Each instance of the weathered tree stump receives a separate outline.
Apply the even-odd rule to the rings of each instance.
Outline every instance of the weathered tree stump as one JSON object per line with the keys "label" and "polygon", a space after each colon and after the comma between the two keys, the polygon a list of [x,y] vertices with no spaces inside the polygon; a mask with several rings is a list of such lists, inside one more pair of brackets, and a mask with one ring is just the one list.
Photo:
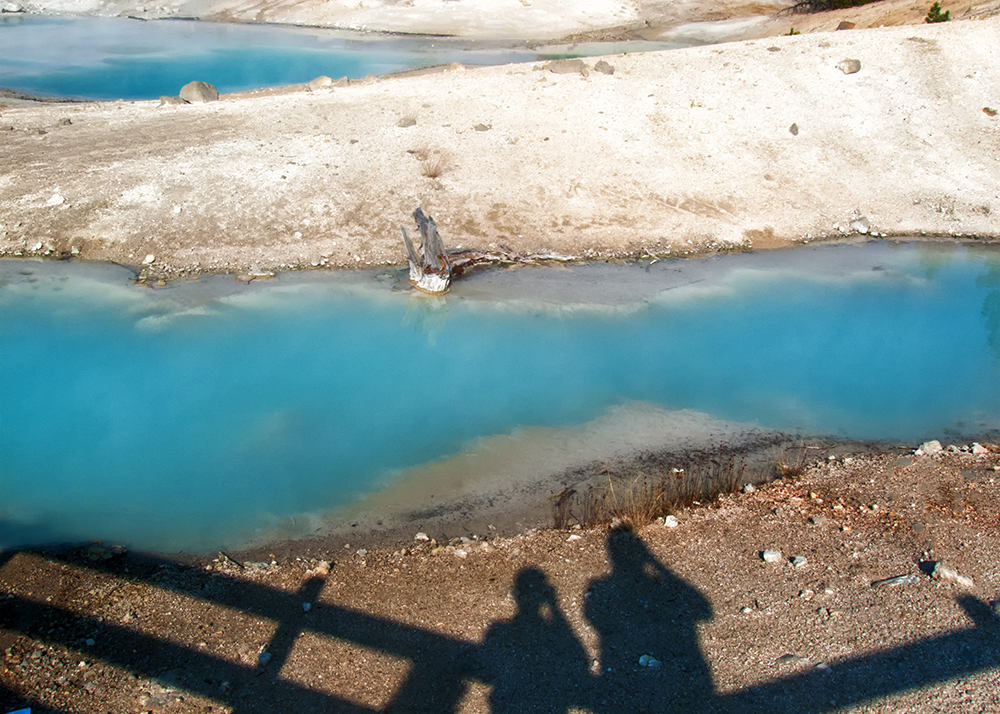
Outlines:
{"label": "weathered tree stump", "polygon": [[421,208],[417,208],[413,215],[417,223],[421,238],[421,243],[419,253],[414,247],[405,228],[401,226],[402,237],[407,253],[410,271],[410,282],[418,290],[431,294],[442,294],[449,290],[452,274],[452,269],[433,218],[424,214]]}
{"label": "weathered tree stump", "polygon": [[460,249],[448,252],[445,248],[433,218],[423,213],[419,207],[413,212],[421,237],[419,249],[415,247],[408,234],[405,227],[401,226],[402,237],[407,254],[410,272],[409,279],[415,289],[430,294],[442,294],[448,292],[452,280],[477,267],[487,265],[532,264],[553,261],[562,262],[574,260],[574,257],[552,254],[523,256],[504,244],[488,249]]}

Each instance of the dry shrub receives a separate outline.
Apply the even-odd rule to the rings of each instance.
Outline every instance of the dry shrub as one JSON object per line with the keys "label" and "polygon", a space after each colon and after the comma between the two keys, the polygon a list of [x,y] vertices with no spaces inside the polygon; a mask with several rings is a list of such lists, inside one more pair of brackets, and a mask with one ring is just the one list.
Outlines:
{"label": "dry shrub", "polygon": [[803,475],[807,467],[807,447],[801,444],[796,447],[782,447],[781,452],[776,458],[774,464],[774,471],[777,478],[796,479]]}
{"label": "dry shrub", "polygon": [[439,178],[450,166],[450,158],[447,153],[439,149],[431,149],[428,147],[420,147],[406,151],[421,163],[422,168],[421,172],[423,176],[430,178]]}
{"label": "dry shrub", "polygon": [[[701,500],[713,500],[718,494],[737,491],[745,481],[746,464],[742,455],[733,450],[720,449],[713,451],[698,452],[688,455],[684,468],[661,466],[654,468],[632,464],[623,465],[615,469],[615,474],[609,468],[602,471],[607,480],[590,486],[581,496],[569,487],[553,498],[554,523],[557,528],[565,528],[574,520],[585,527],[618,523],[626,523],[639,527]],[[574,506],[578,506],[579,513],[574,512]]]}

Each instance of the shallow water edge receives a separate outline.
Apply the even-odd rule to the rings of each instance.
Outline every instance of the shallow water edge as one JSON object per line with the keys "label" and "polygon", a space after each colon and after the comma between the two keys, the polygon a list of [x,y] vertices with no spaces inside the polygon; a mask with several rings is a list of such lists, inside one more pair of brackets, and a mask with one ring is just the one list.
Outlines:
{"label": "shallow water edge", "polygon": [[[56,519],[81,518],[75,532],[123,515],[108,502],[124,495],[129,508],[140,508],[151,491],[157,514],[140,515],[148,535],[159,529],[167,550],[262,547],[287,539],[346,538],[360,532],[399,534],[435,527],[523,529],[548,522],[550,495],[640,458],[667,469],[698,449],[727,448],[749,453],[823,434],[847,443],[866,433],[913,448],[925,437],[960,443],[988,438],[1000,424],[989,385],[997,370],[996,335],[997,257],[992,250],[874,244],[626,266],[605,265],[485,272],[460,282],[445,300],[413,296],[399,272],[285,275],[245,286],[223,275],[152,291],[135,286],[119,267],[1,263],[0,295],[9,323],[0,374],[7,395],[4,480],[37,471],[41,491],[2,517],[8,527],[34,510],[33,522],[67,495],[74,507]],[[410,408],[432,393],[406,394],[399,361],[380,361],[386,350],[429,366],[439,378],[475,388],[439,405],[447,417],[443,433]],[[32,444],[51,443],[55,433],[65,454],[46,464]],[[224,365],[233,383],[218,393],[212,365]],[[39,318],[52,328],[42,343],[29,336]],[[828,311],[830,298],[848,307],[846,319]],[[367,453],[388,452],[389,460],[370,466]],[[923,338],[943,334],[944,343],[927,350]],[[240,532],[212,531],[235,518]],[[66,393],[88,396],[83,402],[66,402]],[[83,266],[90,280],[69,280]],[[840,414],[861,398],[862,411]],[[349,381],[359,382],[356,396],[344,391]],[[96,311],[107,321],[85,327]],[[964,265],[975,266],[974,280],[963,276]],[[888,416],[870,417],[874,408],[889,409]],[[93,352],[94,358],[74,363],[77,354]],[[249,358],[246,373],[231,368]]]}

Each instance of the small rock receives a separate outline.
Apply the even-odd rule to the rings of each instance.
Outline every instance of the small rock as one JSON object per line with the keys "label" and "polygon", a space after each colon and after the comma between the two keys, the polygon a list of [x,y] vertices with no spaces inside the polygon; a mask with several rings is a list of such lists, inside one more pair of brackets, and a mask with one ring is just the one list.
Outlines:
{"label": "small rock", "polygon": [[840,31],[841,30],[850,30],[856,28],[856,23],[844,20],[839,23],[836,30]]}
{"label": "small rock", "polygon": [[828,519],[822,516],[813,516],[809,518],[809,523],[814,526],[822,526],[828,523]]}
{"label": "small rock", "polygon": [[72,125],[72,122],[70,118],[63,118],[58,121],[58,126],[68,126]]}
{"label": "small rock", "polygon": [[325,561],[320,561],[314,569],[315,574],[321,576],[325,576],[329,574],[331,568],[330,563],[324,560]]}
{"label": "small rock", "polygon": [[798,568],[804,567],[808,564],[808,560],[803,556],[795,556],[791,558],[790,562],[793,567]]}
{"label": "small rock", "polygon": [[861,64],[860,60],[854,59],[845,59],[836,65],[837,68],[845,74],[851,74],[859,72],[861,68]]}
{"label": "small rock", "polygon": [[366,557],[366,556],[368,552],[366,549],[362,548],[357,550],[356,553],[358,557],[362,558]]}
{"label": "small rock", "polygon": [[808,658],[792,654],[786,654],[776,660],[776,664],[810,665],[810,662]]}
{"label": "small rock", "polygon": [[639,658],[639,662],[640,666],[644,666],[653,669],[658,669],[662,666],[661,662],[651,655],[645,654]]}
{"label": "small rock", "polygon": [[397,126],[401,128],[406,128],[410,127],[415,126],[417,122],[414,117],[404,117],[398,121]]}
{"label": "small rock", "polygon": [[553,73],[560,74],[572,74],[576,73],[585,77],[589,76],[589,70],[585,62],[581,59],[560,59],[551,61],[545,64],[544,68]]}
{"label": "small rock", "polygon": [[481,123],[474,126],[474,130],[478,132],[483,132],[491,130],[491,126]]}
{"label": "small rock", "polygon": [[61,205],[65,203],[65,198],[59,194],[55,193],[50,197],[46,203],[47,206],[54,206]]}
{"label": "small rock", "polygon": [[582,540],[582,536],[576,534],[572,534],[567,538],[567,542],[571,542],[575,541]]}
{"label": "small rock", "polygon": [[95,640],[91,638],[87,638],[85,641],[86,646],[91,647],[95,646],[96,643]]}
{"label": "small rock", "polygon": [[602,59],[597,62],[594,66],[594,71],[602,73],[608,75],[614,75],[614,67],[604,60]]}
{"label": "small rock", "polygon": [[761,552],[761,557],[764,562],[773,563],[777,563],[782,561],[782,555],[780,550],[768,549]]}
{"label": "small rock", "polygon": [[267,652],[262,652],[258,654],[258,661],[261,666],[265,666],[269,663],[272,658],[271,653]]}
{"label": "small rock", "polygon": [[152,254],[147,254],[142,262],[142,265],[151,265],[154,261],[155,263],[155,256]]}
{"label": "small rock", "polygon": [[981,455],[989,453],[989,450],[981,444],[974,442],[972,445],[972,453],[975,455]]}
{"label": "small rock", "polygon": [[193,81],[183,86],[179,93],[179,97],[189,103],[205,103],[219,100],[219,94],[216,88],[212,85],[208,83],[199,81]]}
{"label": "small rock", "polygon": [[798,123],[794,123],[789,127],[789,131],[793,136],[797,136],[799,132],[799,128],[797,124]]}
{"label": "small rock", "polygon": [[673,515],[669,515],[664,518],[664,526],[670,528],[677,527],[679,523],[677,518]]}
{"label": "small rock", "polygon": [[939,561],[935,566],[932,572],[932,577],[938,580],[952,583],[966,589],[970,589],[974,588],[974,583],[973,579],[963,575],[952,569],[945,566]]}
{"label": "small rock", "polygon": [[983,113],[990,117],[994,117],[998,115],[998,110],[987,106],[982,109]]}
{"label": "small rock", "polygon": [[745,607],[741,608],[741,613],[746,614],[752,613],[754,609],[748,606],[743,606]]}
{"label": "small rock", "polygon": [[873,588],[894,587],[912,584],[918,582],[919,578],[916,574],[906,574],[872,582],[871,585]]}
{"label": "small rock", "polygon": [[990,606],[992,610],[996,615],[1000,616],[1000,599],[996,600],[990,601]]}
{"label": "small rock", "polygon": [[303,603],[302,606],[303,612],[307,613],[311,611],[312,607],[312,603]]}
{"label": "small rock", "polygon": [[752,483],[746,483],[742,489],[743,493],[747,494],[755,492],[756,488]]}
{"label": "small rock", "polygon": [[307,85],[308,90],[312,92],[330,88],[334,82],[332,78],[324,75],[325,76],[319,76],[311,80]]}
{"label": "small rock", "polygon": [[455,548],[453,552],[456,557],[464,559],[468,556],[468,551],[462,548]]}
{"label": "small rock", "polygon": [[925,442],[916,450],[915,455],[933,455],[941,453],[944,450],[939,440],[930,440],[932,441]]}
{"label": "small rock", "polygon": [[863,217],[851,221],[849,225],[855,231],[862,234],[867,234],[870,229],[870,224],[867,218]]}
{"label": "small rock", "polygon": [[430,540],[426,533],[422,532],[418,532],[414,537],[414,541],[421,541],[425,542]]}
{"label": "small rock", "polygon": [[177,96],[168,96],[164,95],[159,98],[160,103],[159,106],[174,105],[185,105],[190,103],[185,100]]}

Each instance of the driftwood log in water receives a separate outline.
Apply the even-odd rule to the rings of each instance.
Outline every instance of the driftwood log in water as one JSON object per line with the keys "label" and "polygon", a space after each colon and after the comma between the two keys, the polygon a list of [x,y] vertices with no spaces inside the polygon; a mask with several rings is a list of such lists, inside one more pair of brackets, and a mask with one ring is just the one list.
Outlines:
{"label": "driftwood log in water", "polygon": [[487,265],[533,264],[550,261],[566,262],[574,259],[570,256],[551,254],[523,256],[502,243],[491,249],[460,249],[449,251],[445,249],[435,221],[419,208],[413,212],[421,237],[420,248],[415,247],[409,236],[405,227],[401,226],[401,232],[409,263],[411,284],[418,290],[431,294],[442,294],[448,291],[452,280],[477,267]]}

